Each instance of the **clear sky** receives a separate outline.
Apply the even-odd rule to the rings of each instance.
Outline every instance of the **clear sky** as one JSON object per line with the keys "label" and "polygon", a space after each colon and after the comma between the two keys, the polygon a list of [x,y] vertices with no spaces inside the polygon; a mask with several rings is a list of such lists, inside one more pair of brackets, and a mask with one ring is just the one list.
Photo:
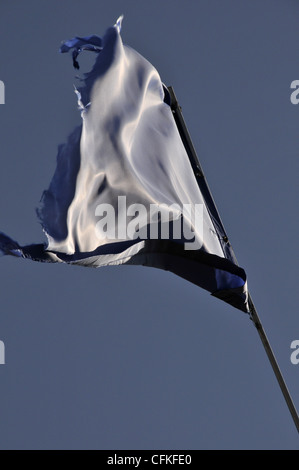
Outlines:
{"label": "clear sky", "polygon": [[[122,39],[152,62],[158,70],[164,83],[174,87],[201,163],[238,261],[247,272],[250,291],[295,404],[299,409],[299,366],[291,363],[291,342],[299,338],[297,287],[298,259],[298,140],[299,106],[290,103],[291,81],[298,80],[299,4],[297,0],[162,0],[140,1],[15,0],[0,3],[0,79],[5,85],[5,104],[0,106],[0,229],[22,244],[46,241],[35,213],[43,190],[48,187],[56,165],[57,147],[80,122],[73,86],[75,73],[70,56],[58,54],[61,41],[77,35],[102,34],[123,13]],[[5,257],[0,260],[1,295],[0,300],[0,339],[5,343],[6,365],[0,365],[0,449],[298,449],[298,435],[258,335],[247,315],[212,297],[205,291],[172,274],[151,268],[123,266],[95,270],[63,265],[49,265]],[[89,59],[81,58],[80,63],[89,67]]]}

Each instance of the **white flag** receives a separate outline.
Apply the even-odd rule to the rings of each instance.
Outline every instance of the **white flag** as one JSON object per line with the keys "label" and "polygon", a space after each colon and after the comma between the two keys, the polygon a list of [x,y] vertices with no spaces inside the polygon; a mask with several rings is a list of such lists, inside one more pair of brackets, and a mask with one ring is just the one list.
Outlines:
{"label": "white flag", "polygon": [[229,246],[225,246],[221,229],[209,205],[209,199],[199,186],[173,117],[168,90],[163,84],[156,69],[136,51],[122,43],[120,34],[121,18],[115,25],[107,30],[103,38],[95,36],[71,39],[61,46],[61,52],[73,51],[73,64],[79,69],[78,56],[83,49],[96,52],[96,60],[92,71],[85,75],[83,86],[75,90],[83,123],[73,131],[66,144],[59,147],[56,170],[48,190],[44,192],[38,214],[49,243],[22,247],[4,234],[0,234],[0,249],[2,253],[20,256],[40,261],[62,262],[96,267],[119,264],[139,264],[168,270],[196,284],[244,311],[248,312],[246,280],[245,272],[235,264]]}

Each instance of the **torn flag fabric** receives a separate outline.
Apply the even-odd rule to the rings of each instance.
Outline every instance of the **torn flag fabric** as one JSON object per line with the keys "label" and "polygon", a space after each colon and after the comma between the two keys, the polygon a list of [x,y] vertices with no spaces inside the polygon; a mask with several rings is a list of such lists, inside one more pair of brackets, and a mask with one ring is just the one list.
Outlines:
{"label": "torn flag fabric", "polygon": [[133,49],[123,44],[120,34],[121,24],[120,18],[115,25],[107,30],[104,36],[77,37],[67,41],[59,48],[62,53],[72,51],[74,68],[79,68],[78,56],[84,49],[95,53],[95,63],[91,71],[85,75],[82,86],[75,89],[83,123],[70,134],[66,144],[59,146],[56,170],[49,187],[43,194],[38,215],[47,239],[47,243],[22,246],[4,234],[0,233],[0,253],[47,262],[60,262],[91,267],[126,264],[150,266],[170,271],[199,286],[244,312],[248,312],[248,297],[245,271],[236,264],[229,245],[225,243],[221,227],[210,206],[209,197],[202,191],[196,179],[186,151],[172,114],[170,94],[162,82],[157,71],[149,62]]}

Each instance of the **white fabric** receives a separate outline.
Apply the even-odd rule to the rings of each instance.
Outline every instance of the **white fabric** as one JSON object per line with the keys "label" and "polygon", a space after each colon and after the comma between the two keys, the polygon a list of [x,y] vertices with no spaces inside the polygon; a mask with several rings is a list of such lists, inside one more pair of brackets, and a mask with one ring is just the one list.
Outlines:
{"label": "white fabric", "polygon": [[[103,49],[98,55],[94,68],[86,80],[86,88],[79,90],[87,100],[85,106],[78,91],[79,106],[82,112],[82,131],[80,145],[79,170],[76,176],[71,174],[64,176],[66,182],[71,180],[75,188],[73,199],[69,205],[69,184],[65,186],[65,195],[60,183],[59,199],[56,194],[55,181],[52,185],[51,196],[46,198],[41,213],[42,223],[48,238],[48,250],[69,254],[77,252],[91,252],[100,246],[116,240],[100,237],[96,230],[96,225],[99,219],[95,214],[98,205],[108,203],[117,208],[118,196],[126,196],[127,205],[139,203],[148,208],[150,204],[178,204],[181,208],[184,204],[205,204],[194,176],[190,163],[173,118],[171,108],[163,100],[164,96],[163,85],[156,69],[145,59],[133,49],[123,45],[119,31],[119,24],[107,30],[102,43]],[[197,232],[198,248],[204,247],[205,251],[223,257],[223,252],[205,205],[203,211],[203,235]],[[57,236],[59,215],[66,212],[66,229],[63,235]],[[118,216],[117,223],[123,232],[126,228],[124,218]],[[64,158],[71,160],[73,151],[71,146],[69,152],[64,148]],[[73,171],[70,160],[63,171]]]}
{"label": "white fabric", "polygon": [[[78,56],[83,49],[97,54],[95,65],[91,72],[85,76],[84,86],[75,90],[83,124],[73,131],[66,144],[59,147],[56,170],[48,190],[44,192],[38,214],[49,243],[22,246],[0,231],[0,254],[17,256],[41,262],[62,262],[92,267],[111,265],[132,264],[150,266],[170,271],[199,286],[244,312],[249,312],[246,274],[242,268],[238,267],[204,179],[197,182],[169,105],[164,102],[164,88],[156,69],[133,49],[123,45],[120,35],[121,20],[113,27],[108,29],[103,39],[95,36],[73,38],[62,45],[59,51],[66,52],[72,50],[73,66],[79,69]],[[168,236],[148,237],[127,230],[136,219],[134,210],[141,208],[138,215],[139,230],[156,227],[151,221],[151,205],[170,215],[174,225],[183,220],[183,227],[192,225],[195,242],[190,244],[190,230],[179,237]],[[116,233],[110,226],[108,233],[103,230],[103,208],[107,208],[107,212],[115,216]],[[199,214],[202,223],[196,224],[195,214]],[[186,237],[189,242],[186,250]]]}

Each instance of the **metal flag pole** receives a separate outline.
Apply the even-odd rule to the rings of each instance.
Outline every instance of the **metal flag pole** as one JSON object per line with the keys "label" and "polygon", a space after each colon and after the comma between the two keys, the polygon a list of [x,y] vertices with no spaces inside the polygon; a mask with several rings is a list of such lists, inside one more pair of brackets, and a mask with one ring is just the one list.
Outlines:
{"label": "metal flag pole", "polygon": [[295,425],[299,434],[299,419],[298,414],[290,394],[283,377],[273,352],[256,310],[250,295],[249,293],[249,299],[250,317],[254,324],[257,330],[261,340],[270,362],[284,397],[292,417]]}
{"label": "metal flag pole", "polygon": [[[170,95],[171,107],[176,124],[190,161],[196,178],[200,186],[204,183],[207,196],[208,194],[208,203],[212,206],[214,214],[216,214],[218,223],[220,223],[224,233],[226,233],[210,191],[190,136],[187,128],[178,102],[173,89],[170,85],[168,89]],[[253,302],[249,293],[248,302],[250,313],[250,318],[255,326],[263,345],[275,375],[298,432],[299,434],[299,417],[292,399],[281,372],[265,332]],[[226,237],[225,235],[224,242],[229,243],[227,235]],[[234,256],[236,265],[238,265],[236,257]]]}

